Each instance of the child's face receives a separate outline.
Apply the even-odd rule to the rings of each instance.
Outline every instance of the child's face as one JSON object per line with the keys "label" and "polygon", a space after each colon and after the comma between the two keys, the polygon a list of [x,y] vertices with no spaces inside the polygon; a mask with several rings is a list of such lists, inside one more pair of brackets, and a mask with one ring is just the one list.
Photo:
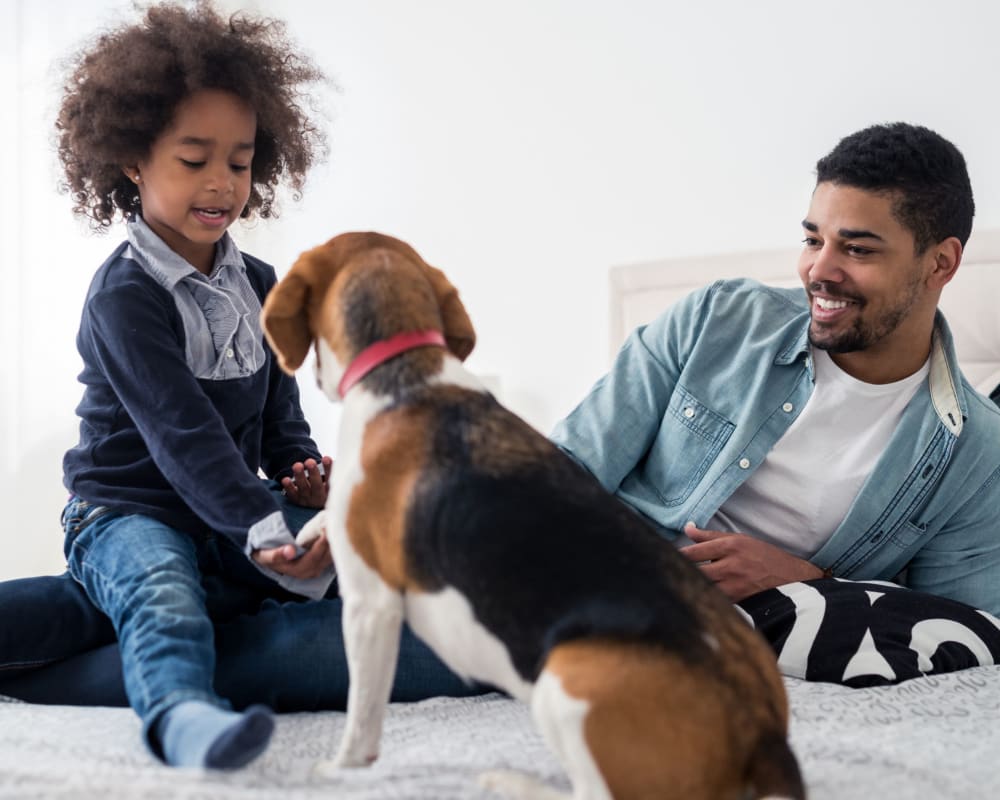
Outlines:
{"label": "child's face", "polygon": [[179,103],[171,124],[154,142],[147,158],[137,165],[138,185],[143,219],[172,249],[206,275],[210,272],[214,262],[215,245],[230,225],[239,217],[249,198],[251,189],[251,168],[256,130],[256,117],[252,108],[235,95],[217,90],[200,90]]}

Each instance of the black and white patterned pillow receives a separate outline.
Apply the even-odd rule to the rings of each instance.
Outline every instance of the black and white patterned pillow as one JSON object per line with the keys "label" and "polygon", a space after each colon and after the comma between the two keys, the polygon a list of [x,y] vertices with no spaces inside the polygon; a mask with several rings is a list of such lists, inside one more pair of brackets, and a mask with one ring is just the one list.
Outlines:
{"label": "black and white patterned pillow", "polygon": [[746,598],[737,606],[775,650],[781,672],[789,676],[856,687],[891,684],[928,674],[943,673],[977,666],[1000,663],[1000,618],[959,602],[911,590],[883,581],[856,582],[833,578],[784,585]]}

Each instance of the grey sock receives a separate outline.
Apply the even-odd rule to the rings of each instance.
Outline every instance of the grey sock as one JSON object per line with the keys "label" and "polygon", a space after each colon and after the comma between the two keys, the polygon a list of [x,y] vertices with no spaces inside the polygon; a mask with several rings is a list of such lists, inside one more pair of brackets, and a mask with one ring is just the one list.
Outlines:
{"label": "grey sock", "polygon": [[264,706],[252,706],[242,713],[225,710],[203,701],[185,701],[166,711],[156,725],[156,730],[163,749],[165,761],[172,766],[234,769],[249,763],[266,749],[274,729],[274,721],[270,710]]}

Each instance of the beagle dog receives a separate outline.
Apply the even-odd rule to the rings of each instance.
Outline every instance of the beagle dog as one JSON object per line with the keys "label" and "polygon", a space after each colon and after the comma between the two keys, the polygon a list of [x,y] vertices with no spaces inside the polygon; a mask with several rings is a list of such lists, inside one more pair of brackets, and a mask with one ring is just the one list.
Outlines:
{"label": "beagle dog", "polygon": [[[345,730],[333,767],[364,766],[376,759],[404,620],[458,675],[500,688],[529,705],[535,722],[569,775],[575,800],[804,798],[803,781],[787,739],[787,701],[773,653],[710,582],[646,521],[610,494],[581,466],[495,400],[461,364],[475,344],[475,333],[455,287],[403,241],[375,233],[346,233],[304,253],[266,299],[262,313],[263,328],[283,370],[294,373],[315,345],[317,383],[330,399],[344,402],[337,460],[326,509],[300,533],[300,544],[328,535],[339,577],[350,682]],[[488,786],[530,797],[564,796],[524,775],[491,772]]]}

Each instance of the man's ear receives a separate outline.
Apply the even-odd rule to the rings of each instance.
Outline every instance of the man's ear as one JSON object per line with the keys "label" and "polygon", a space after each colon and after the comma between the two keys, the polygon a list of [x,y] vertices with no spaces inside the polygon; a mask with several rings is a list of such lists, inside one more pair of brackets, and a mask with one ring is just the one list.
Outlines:
{"label": "man's ear", "polygon": [[303,363],[312,343],[312,336],[308,324],[307,305],[310,291],[308,283],[294,268],[271,289],[265,300],[261,314],[261,324],[268,342],[275,354],[282,370],[291,375]]}
{"label": "man's ear", "polygon": [[955,275],[960,265],[963,253],[963,246],[957,237],[949,237],[939,243],[932,246],[934,261],[929,277],[930,287],[938,289],[943,288]]}
{"label": "man's ear", "polygon": [[444,327],[444,334],[449,350],[463,362],[474,349],[476,338],[474,328],[455,287],[447,278],[441,270],[425,264],[430,282],[437,299]]}

